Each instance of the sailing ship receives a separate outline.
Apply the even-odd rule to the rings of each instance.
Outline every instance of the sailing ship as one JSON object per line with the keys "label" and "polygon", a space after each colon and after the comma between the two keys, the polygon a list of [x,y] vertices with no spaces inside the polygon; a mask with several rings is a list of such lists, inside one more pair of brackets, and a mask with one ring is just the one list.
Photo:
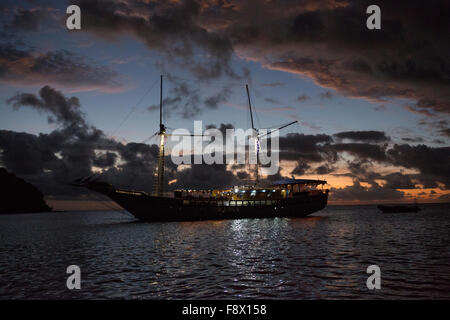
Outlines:
{"label": "sailing ship", "polygon": [[325,208],[327,204],[329,190],[323,187],[328,183],[323,180],[297,179],[286,179],[270,183],[261,183],[259,177],[258,152],[260,139],[276,130],[280,130],[297,122],[292,122],[261,136],[253,121],[253,114],[248,85],[246,87],[252,127],[256,143],[255,183],[246,185],[223,188],[200,190],[184,189],[176,190],[168,194],[164,192],[164,176],[165,138],[169,135],[162,120],[163,104],[163,78],[161,74],[160,97],[160,121],[158,134],[159,138],[159,152],[155,175],[153,193],[116,188],[112,184],[89,177],[75,181],[73,185],[85,187],[105,195],[129,212],[138,219],[145,222],[170,221],[217,220],[228,219],[257,218],[292,217],[303,217]]}

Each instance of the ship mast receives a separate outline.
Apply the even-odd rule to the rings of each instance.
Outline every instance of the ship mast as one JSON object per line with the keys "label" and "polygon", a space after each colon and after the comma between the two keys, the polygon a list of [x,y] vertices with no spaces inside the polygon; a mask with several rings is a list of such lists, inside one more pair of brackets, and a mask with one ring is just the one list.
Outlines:
{"label": "ship mast", "polygon": [[253,136],[255,139],[255,152],[256,156],[255,175],[255,180],[257,186],[259,183],[259,142],[258,131],[255,127],[254,125],[252,109],[250,96],[249,91],[248,84],[246,84],[246,89],[248,100],[248,102],[250,113]]}
{"label": "ship mast", "polygon": [[160,128],[158,134],[160,137],[159,149],[158,158],[158,164],[156,169],[157,171],[155,174],[155,181],[153,187],[155,196],[163,196],[164,180],[164,158],[165,156],[164,151],[164,147],[166,132],[166,128],[162,122],[162,118],[163,96],[163,74],[160,77]]}
{"label": "ship mast", "polygon": [[271,130],[271,131],[261,135],[259,133],[259,129],[255,128],[252,109],[250,96],[249,91],[248,84],[246,84],[246,89],[248,101],[249,108],[250,112],[251,122],[253,133],[253,137],[255,140],[256,165],[255,168],[255,184],[258,185],[259,183],[259,153],[260,143],[259,145],[260,138],[267,136],[271,134],[276,131],[280,130],[298,122],[297,120],[286,124],[276,129]]}

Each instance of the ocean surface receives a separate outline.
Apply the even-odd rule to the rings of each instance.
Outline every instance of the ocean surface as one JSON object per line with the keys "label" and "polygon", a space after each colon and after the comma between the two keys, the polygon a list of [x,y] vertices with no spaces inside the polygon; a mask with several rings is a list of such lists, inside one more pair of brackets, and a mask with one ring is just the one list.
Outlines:
{"label": "ocean surface", "polygon": [[[0,299],[268,299],[450,299],[450,205],[442,205],[425,205],[420,213],[382,214],[373,206],[353,206],[329,207],[306,218],[290,219],[286,218],[164,223],[138,223],[125,212],[75,212],[9,215],[0,215]],[[66,269],[71,264],[81,268],[81,290],[71,290],[66,288]],[[381,290],[369,290],[366,285],[368,266],[376,264],[381,268]]]}

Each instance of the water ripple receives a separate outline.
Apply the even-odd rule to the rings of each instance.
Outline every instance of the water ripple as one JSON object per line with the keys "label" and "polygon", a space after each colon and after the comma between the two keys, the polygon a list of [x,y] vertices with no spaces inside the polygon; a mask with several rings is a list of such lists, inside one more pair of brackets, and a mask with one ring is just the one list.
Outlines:
{"label": "water ripple", "polygon": [[[426,207],[421,213],[394,215],[382,215],[373,207],[329,207],[312,217],[291,219],[251,219],[239,220],[148,224],[135,222],[116,212],[82,212],[0,216],[0,298],[7,299],[182,299],[239,299],[243,298],[276,299],[450,299],[450,212],[448,205]],[[382,272],[382,290],[369,291],[366,286],[366,267],[372,264],[380,265]],[[72,264],[80,266],[82,273],[82,290],[72,291],[66,289],[66,267]]]}

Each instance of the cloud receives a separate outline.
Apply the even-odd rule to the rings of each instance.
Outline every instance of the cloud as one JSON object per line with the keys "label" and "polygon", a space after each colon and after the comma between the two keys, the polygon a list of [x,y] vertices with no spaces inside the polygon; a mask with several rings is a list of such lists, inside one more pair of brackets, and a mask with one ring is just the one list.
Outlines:
{"label": "cloud", "polygon": [[401,139],[406,142],[416,143],[423,142],[424,140],[423,138],[419,137],[405,137]]}
{"label": "cloud", "polygon": [[306,100],[310,99],[310,97],[304,94],[301,95],[297,97],[297,101],[302,102],[306,101]]}
{"label": "cloud", "polygon": [[320,97],[322,99],[332,99],[334,96],[331,91],[327,91],[322,93],[321,92]]}
{"label": "cloud", "polygon": [[450,137],[450,128],[444,128],[440,130],[440,132],[443,136]]}
{"label": "cloud", "polygon": [[332,137],[324,134],[310,135],[293,133],[280,137],[279,143],[280,149],[280,160],[294,160],[296,161],[300,159],[309,162],[317,162],[326,161],[333,162],[337,160],[337,155],[330,145],[333,141]]}
{"label": "cloud", "polygon": [[212,124],[206,125],[206,129],[217,129],[221,132],[223,136],[225,136],[227,132],[227,130],[234,129],[234,126],[231,124],[221,123],[220,126],[217,127],[215,124]]}
{"label": "cloud", "polygon": [[416,187],[412,180],[410,175],[405,175],[399,172],[395,172],[397,173],[393,173],[383,176],[382,179],[386,180],[386,185],[384,186],[385,188],[396,189],[415,189]]}
{"label": "cloud", "polygon": [[118,157],[116,153],[110,152],[109,151],[104,154],[100,155],[93,159],[93,165],[97,167],[104,168],[110,167],[114,166],[116,162]]}
{"label": "cloud", "polygon": [[262,86],[265,87],[276,87],[283,86],[286,84],[283,82],[276,81],[276,82],[267,83],[263,83]]}
{"label": "cloud", "polygon": [[[258,23],[255,18],[248,23],[251,12],[245,11],[246,5],[236,6],[236,18],[229,22],[229,31],[236,40],[232,43],[241,56],[259,62],[267,68],[278,70],[309,77],[321,86],[335,90],[339,93],[351,97],[363,98],[376,102],[395,97],[413,100],[415,109],[441,113],[450,113],[450,93],[448,89],[448,81],[450,73],[450,45],[448,41],[447,27],[448,23],[446,17],[450,15],[450,9],[445,1],[435,1],[433,7],[422,1],[413,1],[406,5],[402,2],[380,1],[376,4],[382,8],[382,29],[375,32],[365,28],[365,9],[372,3],[368,1],[350,1],[336,3],[318,3],[313,10],[311,1],[288,4],[282,1],[273,1],[263,4],[258,11],[258,18],[265,23]],[[272,7],[277,6],[291,6],[288,11],[281,12]],[[407,10],[414,6],[414,10]]]}
{"label": "cloud", "polygon": [[324,175],[332,173],[335,169],[327,164],[319,166],[315,169],[315,173],[320,175]]}
{"label": "cloud", "polygon": [[43,27],[63,27],[63,20],[64,16],[57,9],[53,9],[48,7],[35,7],[30,9],[20,8],[15,9],[10,22],[6,24],[5,29],[9,31],[15,32],[19,31],[32,32],[42,31]]}
{"label": "cloud", "polygon": [[[73,3],[80,6],[83,16],[83,30],[90,32],[101,38],[108,39],[116,39],[121,35],[128,33],[137,37],[150,49],[164,52],[166,56],[174,62],[181,58],[181,64],[199,78],[209,78],[218,77],[224,74],[231,76],[236,76],[229,66],[233,48],[230,38],[221,32],[205,28],[200,22],[205,3],[191,0],[177,1],[147,2],[135,0],[121,1],[80,0]],[[201,50],[210,57],[199,62],[192,58],[199,53],[197,50]]]}
{"label": "cloud", "polygon": [[38,31],[41,20],[42,14],[37,13],[39,12],[19,8],[15,13],[11,25],[10,23],[10,28],[15,30]]}
{"label": "cloud", "polygon": [[80,56],[65,50],[60,50],[43,52],[39,52],[32,48],[27,47],[21,48],[14,44],[6,43],[0,43],[0,83],[18,86],[34,86],[42,84],[48,84],[69,89],[74,92],[77,91],[85,91],[98,90],[106,92],[115,92],[125,89],[117,80],[118,75],[113,71],[106,67],[97,65]]}
{"label": "cloud", "polygon": [[448,138],[449,136],[450,128],[449,121],[446,119],[435,119],[425,118],[423,119],[422,119],[418,122],[419,126],[425,127],[427,129],[432,132],[436,135],[439,135]]}
{"label": "cloud", "polygon": [[[200,90],[191,86],[186,82],[176,82],[169,92],[168,97],[163,100],[164,107],[163,112],[165,116],[170,117],[175,113],[185,119],[190,119],[202,113],[202,110],[200,105],[201,99]],[[155,104],[147,108],[151,111],[159,110],[159,104]],[[215,101],[209,101],[212,105]]]}
{"label": "cloud", "polygon": [[[105,40],[116,40],[124,34],[130,34],[143,43],[150,49],[161,52],[169,63],[178,65],[201,79],[217,78],[223,75],[235,78],[240,77],[232,69],[230,62],[234,54],[241,58],[259,63],[265,67],[307,77],[330,92],[380,103],[392,98],[403,98],[408,100],[408,110],[428,115],[450,112],[450,93],[448,89],[450,73],[450,45],[447,32],[450,9],[446,0],[436,0],[431,7],[426,1],[414,0],[406,4],[398,1],[380,0],[376,3],[382,8],[382,29],[374,31],[365,28],[366,8],[372,3],[368,0],[313,0],[291,1],[278,0],[259,2],[244,0],[213,1],[209,0],[152,1],[135,0],[80,0],[72,3],[80,5],[83,15],[83,31]],[[48,10],[41,7],[38,11],[18,9],[12,19],[15,26],[26,30],[34,30]],[[268,87],[279,86],[280,82],[264,83]],[[69,79],[57,79],[69,85]],[[92,83],[87,86],[92,88],[100,83]],[[19,81],[19,76],[8,79]]]}
{"label": "cloud", "polygon": [[300,176],[305,174],[310,168],[310,166],[304,162],[298,162],[296,166],[291,172],[292,175],[300,175]]}
{"label": "cloud", "polygon": [[406,144],[398,145],[396,144],[386,152],[389,162],[395,165],[410,168],[418,169],[422,175],[424,175],[435,181],[438,181],[445,184],[446,188],[450,188],[450,168],[448,164],[450,161],[450,147],[433,148],[422,144],[422,145],[411,146]]}
{"label": "cloud", "polygon": [[[232,91],[229,87],[225,86],[214,94],[206,97],[203,94],[195,85],[191,85],[188,81],[173,76],[167,73],[166,76],[167,80],[171,83],[171,88],[167,97],[163,99],[163,103],[164,107],[163,111],[165,116],[170,117],[175,114],[185,119],[192,119],[202,114],[205,108],[210,109],[217,109],[221,103],[226,103]],[[159,104],[155,104],[148,107],[148,111],[159,111]]]}
{"label": "cloud", "polygon": [[[183,170],[177,174],[177,181],[174,185],[175,188],[190,188],[207,189],[221,187],[231,187],[238,183],[238,179],[232,172],[228,170],[226,165],[216,164],[210,165],[200,164],[198,165],[192,165],[190,168]],[[245,175],[242,174],[239,176],[245,178]]]}
{"label": "cloud", "polygon": [[281,104],[280,101],[279,101],[276,99],[268,97],[265,97],[264,100],[265,101],[272,104]]}
{"label": "cloud", "polygon": [[360,159],[365,159],[363,160],[369,159],[381,162],[386,160],[385,148],[382,146],[372,144],[362,143],[346,143],[344,144],[334,144],[333,149],[338,152],[346,152]]}
{"label": "cloud", "polygon": [[409,111],[417,114],[422,115],[429,117],[433,117],[435,114],[426,109],[420,109],[414,106],[406,105],[405,104],[404,108]]}
{"label": "cloud", "polygon": [[16,109],[26,106],[32,107],[39,110],[47,111],[53,115],[49,117],[49,122],[61,122],[65,125],[80,123],[84,124],[84,117],[80,110],[80,104],[78,98],[75,97],[67,98],[60,92],[48,86],[42,87],[39,92],[39,97],[33,94],[27,94],[25,93],[19,94],[7,100],[7,103],[12,104]]}
{"label": "cloud", "polygon": [[384,105],[379,105],[373,108],[375,111],[383,112],[387,110],[386,106]]}
{"label": "cloud", "polygon": [[216,94],[206,98],[204,101],[204,105],[210,109],[215,109],[220,105],[218,104],[223,103],[227,102],[228,98],[231,93],[231,91],[228,87],[224,87],[222,91],[217,92]]}
{"label": "cloud", "polygon": [[332,188],[330,191],[330,199],[335,200],[345,200],[349,201],[353,200],[364,201],[383,201],[387,200],[392,201],[396,201],[403,200],[404,196],[404,192],[393,189],[386,188],[382,187],[375,183],[375,184],[369,187],[365,187],[361,185],[359,181],[355,181],[353,185],[342,188]]}

